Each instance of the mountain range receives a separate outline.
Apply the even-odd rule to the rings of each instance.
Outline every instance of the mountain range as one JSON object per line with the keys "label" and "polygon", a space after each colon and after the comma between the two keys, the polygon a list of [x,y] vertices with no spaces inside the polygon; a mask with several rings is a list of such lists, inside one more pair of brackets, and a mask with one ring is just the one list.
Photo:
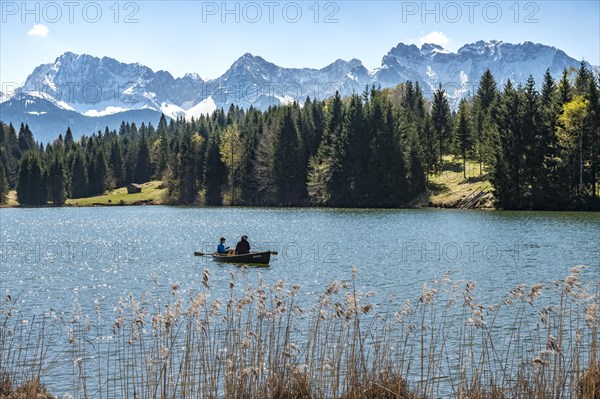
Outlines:
{"label": "mountain range", "polygon": [[[462,98],[473,95],[482,74],[489,68],[500,87],[509,79],[517,83],[524,83],[530,74],[540,83],[547,68],[557,80],[565,69],[579,68],[580,61],[572,58],[557,48],[530,42],[514,44],[497,41],[479,41],[462,47],[455,53],[434,44],[424,44],[420,47],[400,43],[383,56],[381,66],[370,71],[357,58],[347,61],[339,59],[321,69],[303,68],[283,68],[249,53],[241,55],[221,77],[205,81],[195,72],[176,79],[167,71],[155,71],[138,63],[127,64],[108,57],[100,58],[84,54],[64,53],[53,62],[36,67],[22,87],[9,95],[0,93],[0,120],[6,123],[12,122],[17,129],[21,122],[29,124],[37,140],[44,142],[52,141],[69,126],[76,137],[102,130],[107,126],[111,129],[118,128],[121,121],[156,124],[162,113],[170,117],[197,117],[222,107],[226,109],[232,104],[247,108],[251,106],[262,109],[295,101],[302,103],[307,97],[323,99],[333,95],[337,89],[343,95],[362,92],[366,85],[392,87],[408,80],[421,83],[426,96],[430,96],[439,84],[443,85],[454,107]],[[588,65],[593,70],[600,74],[600,67]]]}

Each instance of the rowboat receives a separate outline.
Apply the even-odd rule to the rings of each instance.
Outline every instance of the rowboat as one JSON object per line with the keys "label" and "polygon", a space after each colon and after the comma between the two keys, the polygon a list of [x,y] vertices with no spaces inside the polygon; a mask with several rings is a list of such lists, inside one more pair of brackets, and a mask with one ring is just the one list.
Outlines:
{"label": "rowboat", "polygon": [[265,252],[259,252],[240,255],[235,255],[225,254],[223,255],[215,253],[211,254],[214,261],[225,263],[229,263],[256,264],[269,264],[271,254],[270,250]]}
{"label": "rowboat", "polygon": [[240,255],[211,253],[213,254],[198,252],[194,252],[194,256],[212,256],[213,260],[217,262],[225,263],[242,264],[254,264],[265,265],[269,264],[271,254],[277,255],[277,252],[271,251],[267,251],[263,252],[258,252]]}

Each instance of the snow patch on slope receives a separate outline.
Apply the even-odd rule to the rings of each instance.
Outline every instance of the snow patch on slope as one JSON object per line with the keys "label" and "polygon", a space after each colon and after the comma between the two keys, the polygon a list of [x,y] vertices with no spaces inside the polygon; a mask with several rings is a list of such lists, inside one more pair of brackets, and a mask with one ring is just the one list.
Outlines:
{"label": "snow patch on slope", "polygon": [[72,111],[76,111],[74,108],[67,103],[61,100],[58,100],[46,93],[37,91],[33,91],[31,92],[27,92],[28,95],[42,99],[46,100],[63,109]]}
{"label": "snow patch on slope", "polygon": [[124,112],[130,110],[130,108],[126,108],[113,106],[109,106],[104,109],[100,110],[91,109],[84,112],[83,111],[83,115],[89,116],[92,117],[97,117],[115,114],[120,112]]}
{"label": "snow patch on slope", "polygon": [[198,119],[202,115],[207,115],[213,113],[217,108],[217,106],[211,95],[208,98],[204,100],[185,111],[185,116],[188,121],[193,117]]}

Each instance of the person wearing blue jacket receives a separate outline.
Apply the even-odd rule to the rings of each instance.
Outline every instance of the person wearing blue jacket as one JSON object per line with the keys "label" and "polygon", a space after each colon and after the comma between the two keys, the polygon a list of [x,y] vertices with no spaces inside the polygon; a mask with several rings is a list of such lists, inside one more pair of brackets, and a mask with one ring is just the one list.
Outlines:
{"label": "person wearing blue jacket", "polygon": [[229,252],[230,247],[226,247],[225,245],[226,239],[225,237],[221,237],[220,240],[220,242],[217,247],[217,253],[220,254],[228,254]]}

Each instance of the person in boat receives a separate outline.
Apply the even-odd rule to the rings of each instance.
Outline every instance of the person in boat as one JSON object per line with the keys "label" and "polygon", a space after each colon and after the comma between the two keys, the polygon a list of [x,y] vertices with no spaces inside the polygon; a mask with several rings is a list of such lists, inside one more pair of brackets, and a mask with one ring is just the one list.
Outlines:
{"label": "person in boat", "polygon": [[220,242],[217,247],[217,253],[220,254],[226,254],[230,253],[230,247],[226,246],[228,247],[225,246],[226,239],[225,237],[221,237],[220,240]]}
{"label": "person in boat", "polygon": [[235,251],[236,256],[237,255],[241,255],[250,253],[250,245],[248,241],[246,240],[248,239],[247,235],[242,235],[241,240],[237,243]]}

